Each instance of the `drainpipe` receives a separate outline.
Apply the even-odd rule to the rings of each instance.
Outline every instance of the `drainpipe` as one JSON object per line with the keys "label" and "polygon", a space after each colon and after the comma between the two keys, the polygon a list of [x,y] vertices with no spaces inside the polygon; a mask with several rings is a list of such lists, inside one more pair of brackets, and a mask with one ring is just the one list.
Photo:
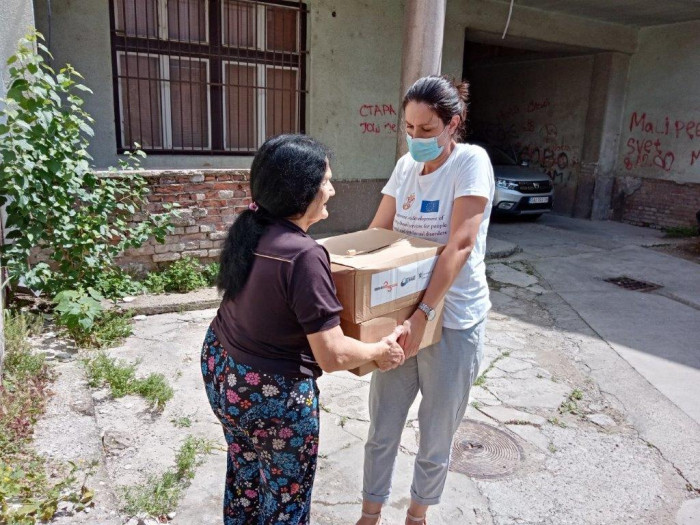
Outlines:
{"label": "drainpipe", "polygon": [[[401,85],[399,97],[400,103],[408,89],[416,80],[426,75],[439,74],[441,70],[442,53],[446,7],[446,0],[406,0],[404,15],[402,56]],[[403,120],[403,112],[401,109],[398,113],[396,159],[400,158],[407,150]]]}

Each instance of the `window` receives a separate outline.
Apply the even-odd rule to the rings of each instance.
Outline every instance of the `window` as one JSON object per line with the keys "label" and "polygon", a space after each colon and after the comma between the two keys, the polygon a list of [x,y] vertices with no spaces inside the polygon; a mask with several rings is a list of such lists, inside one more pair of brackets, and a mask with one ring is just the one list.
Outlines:
{"label": "window", "polygon": [[286,132],[304,132],[305,94],[305,44],[306,6],[300,2],[273,0],[111,0],[111,34],[118,152],[130,151],[137,142],[145,152],[251,155],[270,136]]}

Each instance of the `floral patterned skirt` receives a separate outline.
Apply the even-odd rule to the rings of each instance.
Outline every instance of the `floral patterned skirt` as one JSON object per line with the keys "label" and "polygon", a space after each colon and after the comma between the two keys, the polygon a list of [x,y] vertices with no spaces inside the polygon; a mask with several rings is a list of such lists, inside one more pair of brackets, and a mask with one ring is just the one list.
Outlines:
{"label": "floral patterned skirt", "polygon": [[235,362],[221,346],[213,330],[209,328],[202,348],[201,363],[206,392],[212,409],[221,422],[228,445],[227,469],[224,502],[224,525],[258,524],[263,525],[292,525],[309,523],[311,494],[316,468],[319,430],[318,389],[314,379],[309,377],[293,377],[259,372],[250,366]]}

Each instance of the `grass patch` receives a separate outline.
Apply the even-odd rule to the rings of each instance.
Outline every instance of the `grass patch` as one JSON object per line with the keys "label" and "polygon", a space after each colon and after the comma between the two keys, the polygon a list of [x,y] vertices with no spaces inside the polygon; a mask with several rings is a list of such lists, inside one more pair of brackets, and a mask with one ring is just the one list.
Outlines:
{"label": "grass patch", "polygon": [[562,428],[566,428],[567,426],[564,422],[560,420],[556,417],[552,417],[548,419],[549,423]]}
{"label": "grass patch", "polygon": [[40,333],[44,318],[27,313],[4,311],[5,358],[0,395],[0,483],[0,523],[11,525],[33,524],[40,520],[51,520],[61,500],[73,501],[84,506],[92,500],[92,494],[86,487],[80,492],[73,490],[75,465],[69,469],[59,465],[51,465],[60,474],[49,479],[46,472],[46,460],[35,453],[30,446],[35,423],[44,412],[46,404],[51,394],[49,388],[54,377],[45,362],[43,354],[32,354],[29,337]]}
{"label": "grass patch", "polygon": [[505,357],[510,356],[510,351],[504,351],[495,358],[494,359],[483,373],[477,377],[472,386],[484,386],[486,382],[486,374],[492,370],[497,362]]}
{"label": "grass patch", "polygon": [[670,238],[686,238],[695,237],[699,235],[698,227],[692,226],[686,226],[682,227],[670,227],[665,229],[665,237]]}
{"label": "grass patch", "polygon": [[108,356],[103,351],[94,356],[83,360],[87,375],[89,386],[94,387],[109,386],[113,397],[118,398],[130,394],[134,394],[142,396],[153,406],[159,410],[163,409],[165,405],[173,396],[173,390],[162,374],[151,374],[143,379],[136,378],[136,371],[138,364],[130,364]]}
{"label": "grass patch", "polygon": [[186,416],[181,416],[183,417],[179,417],[171,419],[171,423],[175,426],[179,428],[187,428],[191,427],[192,423],[190,418]]}
{"label": "grass patch", "polygon": [[152,516],[162,516],[175,510],[183,491],[194,477],[199,455],[211,453],[214,447],[213,443],[205,439],[188,436],[176,455],[175,466],[162,474],[150,476],[145,483],[123,489],[124,504],[122,510],[130,515],[145,513]]}
{"label": "grass patch", "polygon": [[564,402],[563,401],[558,410],[562,414],[568,413],[573,414],[579,414],[579,409],[577,401],[583,400],[583,392],[577,388],[572,391]]}

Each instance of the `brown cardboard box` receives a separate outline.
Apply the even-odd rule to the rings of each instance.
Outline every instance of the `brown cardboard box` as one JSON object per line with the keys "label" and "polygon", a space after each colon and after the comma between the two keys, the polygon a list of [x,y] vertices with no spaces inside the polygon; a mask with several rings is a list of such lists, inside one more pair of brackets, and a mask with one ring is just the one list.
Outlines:
{"label": "brown cardboard box", "polygon": [[[366,342],[377,342],[392,332],[396,326],[401,324],[414,313],[416,307],[410,306],[400,310],[357,324],[341,319],[341,327],[345,335]],[[435,319],[427,324],[425,333],[420,345],[421,349],[436,343],[440,341],[442,332],[442,315],[444,303],[442,300],[435,309],[437,314]],[[374,362],[370,362],[349,371],[360,377],[378,368]]]}
{"label": "brown cardboard box", "polygon": [[409,236],[385,229],[375,228],[318,240],[328,251],[331,258],[331,268],[339,299],[344,308],[340,315],[342,319],[357,324],[401,310],[418,304],[429,281],[437,257],[443,249],[443,245],[430,241]]}

